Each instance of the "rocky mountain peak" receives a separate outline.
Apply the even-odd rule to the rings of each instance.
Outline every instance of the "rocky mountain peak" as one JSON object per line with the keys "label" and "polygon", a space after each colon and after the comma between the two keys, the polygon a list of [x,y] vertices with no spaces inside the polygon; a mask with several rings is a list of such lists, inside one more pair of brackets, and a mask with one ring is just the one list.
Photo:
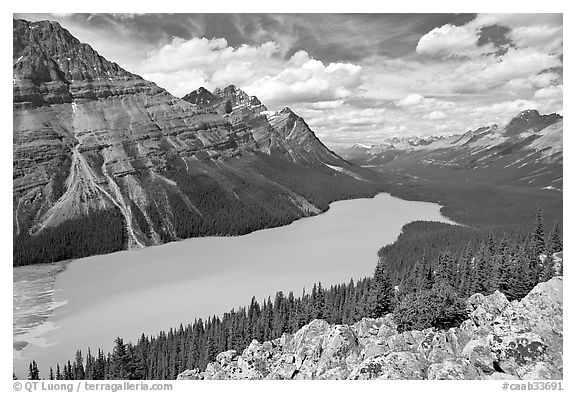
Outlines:
{"label": "rocky mountain peak", "polygon": [[221,89],[220,88],[216,88],[213,92],[214,95],[223,96],[238,95],[242,94],[243,95],[247,95],[246,93],[232,84],[229,85]]}
{"label": "rocky mountain peak", "polygon": [[221,114],[228,114],[234,112],[241,113],[245,116],[258,115],[262,112],[267,110],[266,108],[256,96],[250,96],[244,91],[232,84],[222,88],[216,88],[212,93],[202,87],[184,96],[182,99],[189,102],[197,105],[205,109]]}
{"label": "rocky mountain peak", "polygon": [[209,105],[210,103],[216,99],[215,95],[203,87],[201,87],[185,95],[182,99],[191,103],[201,106],[205,105]]}
{"label": "rocky mountain peak", "polygon": [[13,20],[14,60],[13,64],[14,72],[20,79],[29,79],[38,83],[56,81],[93,80],[100,78],[112,78],[117,77],[142,79],[140,77],[123,69],[116,64],[105,59],[87,44],[83,44],[57,22],[49,21],[30,22],[23,20]]}
{"label": "rocky mountain peak", "polygon": [[56,22],[47,21],[33,22],[22,20],[13,20],[13,104],[26,108],[62,103],[69,103],[79,99],[87,99],[92,100],[130,92],[147,91],[160,92],[164,90],[157,87],[154,83],[143,80],[140,76],[130,73],[113,62],[108,61],[88,45],[82,43]]}
{"label": "rocky mountain peak", "polygon": [[503,134],[507,136],[511,136],[526,132],[538,132],[562,119],[562,116],[555,113],[545,115],[541,115],[537,110],[529,109],[521,112],[513,118],[510,121],[503,130]]}

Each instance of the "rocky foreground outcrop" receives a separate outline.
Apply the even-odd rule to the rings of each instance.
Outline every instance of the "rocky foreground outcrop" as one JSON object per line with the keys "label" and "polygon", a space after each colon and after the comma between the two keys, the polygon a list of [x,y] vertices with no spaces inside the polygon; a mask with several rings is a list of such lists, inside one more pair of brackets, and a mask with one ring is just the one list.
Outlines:
{"label": "rocky foreground outcrop", "polygon": [[498,291],[488,297],[477,293],[468,300],[469,318],[458,327],[445,330],[428,329],[399,332],[391,314],[379,319],[364,318],[353,325],[331,325],[322,320],[314,320],[294,334],[286,334],[272,341],[261,343],[255,340],[240,354],[233,350],[220,353],[205,371],[187,370],[178,375],[178,379],[348,379],[356,380],[379,379],[563,379],[562,345],[563,341],[563,277],[557,277],[538,285],[522,300],[510,302]]}

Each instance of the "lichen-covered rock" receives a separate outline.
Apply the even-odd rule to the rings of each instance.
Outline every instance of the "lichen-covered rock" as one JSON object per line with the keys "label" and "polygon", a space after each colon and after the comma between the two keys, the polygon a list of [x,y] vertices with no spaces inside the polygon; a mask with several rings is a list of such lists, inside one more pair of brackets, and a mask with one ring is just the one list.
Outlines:
{"label": "lichen-covered rock", "polygon": [[431,344],[430,351],[427,352],[426,359],[430,362],[435,363],[442,362],[448,359],[454,358],[456,355],[452,346],[448,341],[445,331],[441,330],[434,334]]}
{"label": "lichen-covered rock", "polygon": [[486,296],[478,293],[471,296],[468,301],[469,318],[477,325],[488,325],[492,323],[496,317],[498,317],[510,304],[505,295],[498,291],[495,291],[492,295]]}
{"label": "lichen-covered rock", "polygon": [[302,327],[298,332],[294,334],[293,338],[288,347],[290,351],[294,353],[296,357],[296,363],[299,367],[305,362],[317,362],[320,358],[324,336],[330,330],[330,326],[326,321],[317,319]]}
{"label": "lichen-covered rock", "polygon": [[231,362],[235,357],[236,359],[237,352],[234,350],[228,350],[230,351],[223,352],[217,355],[216,358],[216,362],[220,364],[221,367],[224,367],[231,363]]}
{"label": "lichen-covered rock", "polygon": [[535,362],[522,367],[518,368],[517,373],[520,378],[526,380],[557,380],[562,379],[562,373],[558,369],[558,368],[551,364],[546,362]]}
{"label": "lichen-covered rock", "polygon": [[345,378],[350,372],[352,368],[359,363],[361,351],[360,350],[358,339],[353,330],[348,325],[335,325],[322,341],[321,350],[321,356],[317,364],[316,375],[322,375],[328,373],[334,374],[334,369],[339,369],[338,374]]}
{"label": "lichen-covered rock", "polygon": [[377,379],[389,380],[396,379],[400,379],[415,380],[424,379],[426,375],[423,362],[415,353],[409,352],[394,352],[387,355],[383,355],[370,358],[361,363],[350,375],[348,379],[358,380]]}
{"label": "lichen-covered rock", "polygon": [[439,363],[434,363],[429,366],[427,373],[427,378],[431,380],[470,380],[479,378],[480,374],[476,368],[466,359],[462,358],[456,359],[449,359]]}
{"label": "lichen-covered rock", "polygon": [[496,355],[493,351],[488,341],[482,338],[477,338],[469,341],[464,348],[461,355],[466,358],[471,364],[483,373],[488,374],[495,372],[494,367],[494,361],[498,361]]}
{"label": "lichen-covered rock", "polygon": [[198,369],[194,369],[192,370],[186,370],[182,372],[177,375],[177,380],[199,380],[203,379],[203,375]]}
{"label": "lichen-covered rock", "polygon": [[517,370],[521,367],[535,363],[539,361],[548,361],[550,358],[547,353],[548,347],[539,336],[533,333],[524,333],[516,335],[506,336],[502,338],[495,336],[491,339],[491,345],[493,353],[497,356],[499,365],[504,371]]}

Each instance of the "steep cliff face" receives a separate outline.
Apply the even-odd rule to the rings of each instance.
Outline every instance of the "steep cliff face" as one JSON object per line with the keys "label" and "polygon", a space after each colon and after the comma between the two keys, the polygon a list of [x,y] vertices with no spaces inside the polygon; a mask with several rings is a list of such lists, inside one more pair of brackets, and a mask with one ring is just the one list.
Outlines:
{"label": "steep cliff face", "polygon": [[[231,86],[215,92],[199,91],[193,104],[173,96],[161,88],[105,59],[89,46],[80,42],[56,22],[13,20],[13,176],[14,264],[45,262],[156,244],[187,237],[217,234],[239,234],[266,227],[280,225],[325,209],[330,201],[355,195],[368,195],[376,192],[376,188],[318,162],[288,160],[284,158],[308,156],[307,146],[297,146],[285,129],[277,133],[264,114],[267,110],[258,100]],[[316,140],[315,147],[342,166],[349,165]],[[290,146],[292,154],[272,154],[273,146]],[[313,133],[300,122],[298,126],[312,137]]]}
{"label": "steep cliff face", "polygon": [[428,329],[399,332],[391,314],[379,319],[365,318],[353,325],[330,325],[322,320],[314,320],[292,335],[286,334],[273,341],[261,343],[255,340],[240,354],[233,350],[221,353],[207,367],[205,371],[187,370],[180,374],[177,379],[349,379],[353,380],[380,379],[562,379],[563,369],[562,345],[563,341],[563,277],[556,277],[547,282],[539,284],[521,301],[510,302],[499,291],[487,297],[477,293],[468,300],[469,318],[458,327],[445,330]]}
{"label": "steep cliff face", "polygon": [[236,127],[240,129],[249,129],[259,150],[267,154],[284,158],[295,163],[323,167],[327,165],[350,166],[338,156],[327,149],[311,130],[304,120],[287,107],[277,112],[268,111],[257,97],[248,95],[233,85],[230,85],[223,89],[216,89],[212,94],[202,87],[186,95],[183,99],[200,107],[212,113],[218,113],[224,115]]}

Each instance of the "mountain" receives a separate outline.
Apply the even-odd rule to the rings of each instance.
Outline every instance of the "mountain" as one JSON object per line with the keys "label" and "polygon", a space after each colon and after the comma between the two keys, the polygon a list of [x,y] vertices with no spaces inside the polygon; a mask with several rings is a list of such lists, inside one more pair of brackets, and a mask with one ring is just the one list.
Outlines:
{"label": "mountain", "polygon": [[326,148],[302,119],[287,108],[275,113],[269,112],[259,100],[232,86],[211,93],[201,88],[179,100],[155,84],[127,71],[101,56],[88,45],[80,42],[56,22],[13,20],[13,224],[15,265],[53,261],[152,245],[195,236],[244,234],[254,230],[286,224],[296,219],[326,210],[330,202],[340,199],[372,195],[380,189],[373,173],[350,164]]}
{"label": "mountain", "polygon": [[400,332],[392,314],[379,318],[365,318],[352,325],[331,325],[320,319],[313,320],[293,334],[285,333],[279,338],[261,343],[254,339],[241,353],[231,350],[217,354],[215,362],[209,363],[205,371],[187,370],[177,375],[179,380],[284,379],[413,380],[519,380],[547,380],[562,379],[563,371],[562,353],[563,343],[563,278],[559,276],[538,285],[520,301],[509,302],[503,294],[497,291],[491,295],[474,294],[467,301],[469,316],[460,326],[445,330],[432,328]]}
{"label": "mountain", "polygon": [[259,150],[267,154],[279,156],[295,163],[322,167],[327,165],[341,167],[347,166],[338,155],[326,148],[310,129],[304,120],[287,107],[277,112],[268,111],[257,97],[248,95],[233,85],[230,85],[223,89],[217,89],[211,93],[202,87],[184,96],[183,100],[190,102],[211,113],[222,114],[232,123],[233,127],[240,129],[250,128]]}
{"label": "mountain", "polygon": [[550,189],[562,189],[563,174],[562,170],[563,156],[562,138],[563,126],[563,117],[557,114],[541,115],[537,110],[526,110],[517,115],[502,130],[496,125],[483,127],[460,134],[441,136],[402,138],[391,138],[369,148],[354,146],[339,151],[342,157],[359,165],[395,171],[402,170],[422,171],[460,175],[488,181],[518,184]]}

